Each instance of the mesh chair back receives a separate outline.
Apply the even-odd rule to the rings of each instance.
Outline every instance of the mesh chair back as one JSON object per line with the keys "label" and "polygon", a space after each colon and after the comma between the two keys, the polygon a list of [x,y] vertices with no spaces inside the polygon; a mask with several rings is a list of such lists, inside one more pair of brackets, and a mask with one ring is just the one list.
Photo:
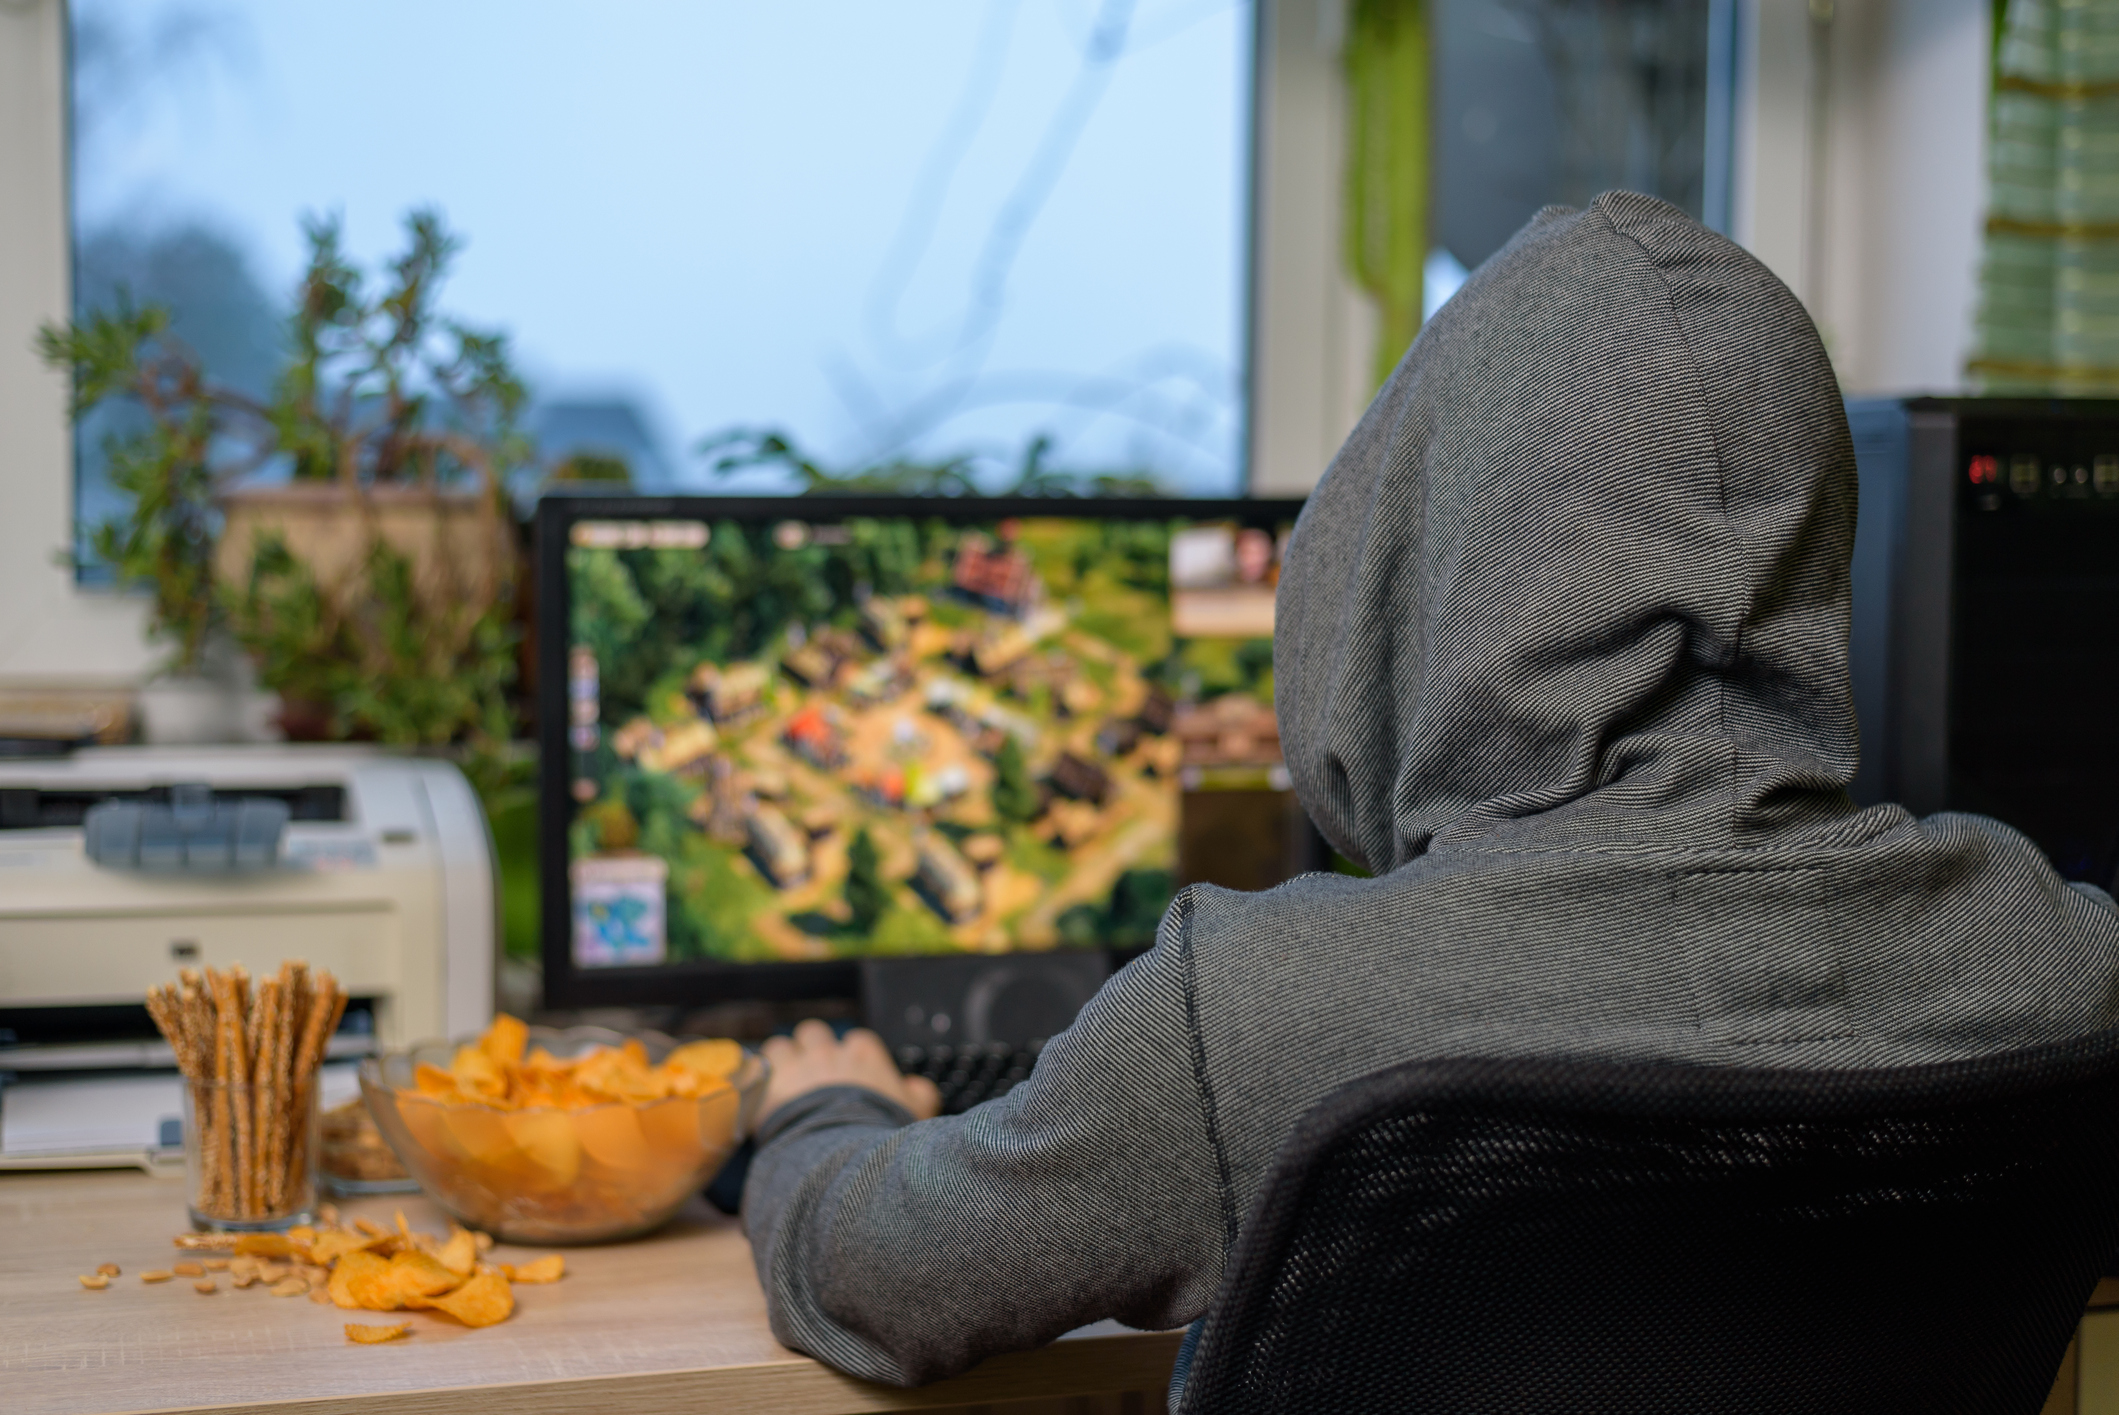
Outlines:
{"label": "mesh chair back", "polygon": [[1973,1062],[1899,1070],[1800,1072],[1568,1061],[1447,1061],[1399,1065],[1346,1086],[1298,1125],[1243,1232],[1202,1333],[1179,1409],[1188,1412],[1538,1412],[1711,1415],[1715,1412],[2038,1412],[2090,1291],[2119,1241],[2119,1033]]}

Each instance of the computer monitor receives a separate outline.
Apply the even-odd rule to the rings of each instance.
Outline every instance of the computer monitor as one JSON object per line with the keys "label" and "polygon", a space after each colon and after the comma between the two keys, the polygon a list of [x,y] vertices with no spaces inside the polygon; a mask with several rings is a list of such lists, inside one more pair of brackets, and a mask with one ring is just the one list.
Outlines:
{"label": "computer monitor", "polygon": [[545,990],[550,1006],[696,1004],[738,997],[853,996],[863,958],[1145,948],[1175,888],[1195,879],[1259,889],[1322,862],[1322,846],[1288,789],[1272,706],[1273,589],[1299,502],[1033,499],[556,497],[540,504],[536,532]]}

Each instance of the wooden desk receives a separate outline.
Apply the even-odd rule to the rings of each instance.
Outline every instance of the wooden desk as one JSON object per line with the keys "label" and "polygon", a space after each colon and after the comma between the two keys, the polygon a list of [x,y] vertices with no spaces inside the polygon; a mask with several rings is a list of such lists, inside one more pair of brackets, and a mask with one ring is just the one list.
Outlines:
{"label": "wooden desk", "polygon": [[[995,1359],[954,1380],[910,1392],[852,1380],[779,1346],[770,1335],[747,1243],[735,1224],[699,1204],[656,1235],[620,1245],[567,1250],[568,1276],[556,1285],[516,1287],[517,1310],[500,1326],[470,1331],[430,1314],[361,1314],[250,1288],[199,1295],[186,1278],[148,1287],[137,1274],[181,1260],[170,1239],[187,1226],[179,1184],[128,1171],[0,1175],[0,1406],[10,1415],[164,1411],[296,1412],[300,1415],[541,1415],[548,1412],[840,1415],[1035,1400],[1010,1411],[1159,1411],[1180,1334],[1132,1332],[1106,1323],[1037,1351]],[[407,1320],[415,1329],[407,1340],[369,1348],[347,1342],[343,1323]],[[446,1223],[426,1200],[409,1195],[401,1204],[413,1227],[441,1231]],[[75,1278],[106,1261],[124,1268],[107,1291],[83,1290]],[[341,1206],[387,1223],[398,1200],[369,1200]]]}

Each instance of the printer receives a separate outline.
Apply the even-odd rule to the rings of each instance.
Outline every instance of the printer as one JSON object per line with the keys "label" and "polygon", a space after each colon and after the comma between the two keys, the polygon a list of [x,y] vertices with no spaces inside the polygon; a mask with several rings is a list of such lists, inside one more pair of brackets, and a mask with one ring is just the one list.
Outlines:
{"label": "printer", "polygon": [[[295,957],[335,974],[352,999],[333,1057],[482,1030],[491,1019],[500,922],[492,844],[479,799],[450,762],[344,745],[89,748],[60,757],[0,761],[0,1169],[30,1163],[138,1162],[172,1158],[176,1088],[173,1058],[148,1026],[142,1002],[149,985],[172,980],[180,968],[244,964],[257,974]],[[345,1091],[343,1072],[325,1093]]]}

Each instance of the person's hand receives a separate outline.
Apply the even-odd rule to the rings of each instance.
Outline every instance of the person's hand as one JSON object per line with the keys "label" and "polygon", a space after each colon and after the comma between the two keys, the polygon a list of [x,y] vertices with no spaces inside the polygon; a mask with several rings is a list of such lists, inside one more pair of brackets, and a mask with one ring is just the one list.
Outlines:
{"label": "person's hand", "polygon": [[813,1090],[834,1085],[855,1085],[869,1089],[903,1105],[919,1120],[938,1115],[942,1099],[936,1086],[926,1078],[902,1076],[878,1035],[866,1029],[852,1029],[841,1041],[824,1022],[809,1019],[796,1026],[792,1038],[778,1037],[767,1040],[760,1049],[771,1069],[760,1117],[768,1117],[785,1103]]}

